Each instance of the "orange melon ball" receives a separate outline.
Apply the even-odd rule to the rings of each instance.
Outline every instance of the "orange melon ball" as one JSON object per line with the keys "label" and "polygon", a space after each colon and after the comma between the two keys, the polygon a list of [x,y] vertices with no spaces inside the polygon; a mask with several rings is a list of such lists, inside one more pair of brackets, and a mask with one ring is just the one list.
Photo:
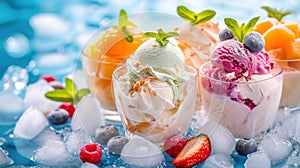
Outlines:
{"label": "orange melon ball", "polygon": [[263,21],[256,25],[255,29],[253,30],[259,32],[260,34],[264,34],[267,30],[271,28],[272,26],[280,24],[280,22],[274,18],[267,18],[267,19]]}
{"label": "orange melon ball", "polygon": [[283,45],[288,44],[294,41],[296,37],[295,33],[288,28],[284,25],[283,24],[279,24],[272,27],[263,34],[264,40],[265,38],[265,50],[269,51],[270,50],[274,49],[281,48],[285,51],[286,51],[285,46]]}

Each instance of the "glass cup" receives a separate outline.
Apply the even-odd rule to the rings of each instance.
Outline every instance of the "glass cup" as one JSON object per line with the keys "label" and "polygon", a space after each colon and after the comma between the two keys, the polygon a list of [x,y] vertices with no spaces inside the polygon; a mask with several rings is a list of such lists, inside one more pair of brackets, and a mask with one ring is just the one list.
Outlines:
{"label": "glass cup", "polygon": [[[196,69],[187,65],[185,70],[192,74],[192,77],[188,80],[179,84],[170,85],[165,82],[158,82],[158,80],[152,81],[146,85],[142,84],[138,87],[132,90],[132,83],[122,80],[123,76],[128,73],[128,68],[124,65],[116,69],[113,74],[113,89],[116,105],[121,117],[122,123],[126,131],[128,136],[138,135],[151,141],[158,144],[162,143],[171,136],[184,133],[189,127],[196,109],[197,99],[198,77]],[[179,99],[176,101],[175,97]],[[132,91],[134,91],[132,95]]]}
{"label": "glass cup", "polygon": [[205,110],[208,114],[208,119],[221,124],[230,130],[231,133],[237,138],[252,138],[264,134],[267,129],[271,126],[275,118],[279,105],[281,96],[283,81],[283,73],[282,67],[278,65],[272,70],[271,75],[255,75],[251,76],[256,80],[241,83],[233,82],[228,82],[215,79],[209,76],[205,73],[213,67],[210,62],[204,64],[200,67],[201,89],[202,102]]}
{"label": "glass cup", "polygon": [[291,108],[300,107],[300,59],[290,60],[282,60],[276,59],[275,62],[283,67],[283,87],[280,105],[281,108],[287,107]]}
{"label": "glass cup", "polygon": [[[112,25],[118,25],[118,20],[114,20],[110,23],[102,27],[94,34],[81,51],[81,55],[82,63],[88,86],[94,96],[99,100],[106,119],[113,122],[121,122],[113,99],[111,82],[112,72],[118,67],[126,62],[126,58],[133,54],[139,45],[148,39],[142,35],[143,32],[152,31],[156,31],[160,28],[167,32],[174,31],[174,28],[186,22],[178,16],[156,12],[145,12],[131,15],[128,16],[128,20],[132,21],[136,25],[135,29],[129,29],[133,33],[133,43],[126,43],[123,33],[114,32],[109,38],[107,29],[111,31]],[[182,50],[185,56],[185,63],[197,68],[203,63],[194,51],[184,42],[177,37],[178,45]]]}
{"label": "glass cup", "polygon": [[[123,56],[122,52],[115,54],[111,55],[107,54],[105,55],[101,55],[98,57],[93,57],[93,52],[89,50],[83,50],[81,54],[82,56],[82,63],[88,87],[91,91],[94,96],[100,101],[101,107],[107,120],[115,122],[119,122],[120,121],[114,102],[112,94],[112,83],[111,85],[112,75],[113,71],[118,67],[123,64],[126,58],[135,51],[135,50],[146,38],[142,37],[139,33],[134,36],[134,42],[126,45],[129,48],[123,48]],[[119,50],[118,45],[122,45],[122,43],[126,43],[125,39],[120,39],[116,41],[114,47]],[[88,48],[94,44],[89,44],[91,45],[87,45],[86,49],[90,49]],[[105,53],[111,53],[115,51],[109,51]],[[128,50],[125,53],[124,50]]]}

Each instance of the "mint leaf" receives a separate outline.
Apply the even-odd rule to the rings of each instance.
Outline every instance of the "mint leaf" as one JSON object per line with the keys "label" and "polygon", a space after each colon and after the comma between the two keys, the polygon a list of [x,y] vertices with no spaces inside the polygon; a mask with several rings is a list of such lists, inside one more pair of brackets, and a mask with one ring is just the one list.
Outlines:
{"label": "mint leaf", "polygon": [[225,18],[224,21],[225,25],[230,29],[235,37],[240,41],[241,37],[240,32],[241,32],[240,27],[238,23],[235,19],[231,18]]}
{"label": "mint leaf", "polygon": [[195,25],[196,25],[200,23],[204,23],[212,19],[216,14],[216,12],[212,10],[205,10],[197,14],[196,19],[193,23]]}
{"label": "mint leaf", "polygon": [[122,26],[122,31],[124,35],[126,40],[131,43],[132,41],[133,43],[133,37],[128,31],[125,25],[123,28]]}
{"label": "mint leaf", "polygon": [[204,23],[212,19],[216,14],[216,12],[212,10],[205,10],[197,14],[193,11],[184,6],[178,6],[177,9],[177,14],[182,18],[188,21],[193,25],[196,25],[200,23]]}
{"label": "mint leaf", "polygon": [[73,96],[69,94],[66,90],[60,89],[55,89],[57,90],[47,92],[45,95],[45,97],[49,99],[54,101],[65,102],[69,102],[73,103]]}
{"label": "mint leaf", "polygon": [[127,28],[127,26],[136,27],[136,25],[132,22],[128,20],[128,17],[126,11],[123,9],[121,9],[119,13],[119,25],[117,26],[112,26],[112,28],[121,30],[122,31],[127,42],[133,42],[133,36],[129,31]]}
{"label": "mint leaf", "polygon": [[75,96],[74,99],[74,103],[77,104],[82,98],[90,93],[90,90],[86,88],[85,88],[78,90],[78,91]]}
{"label": "mint leaf", "polygon": [[262,6],[261,8],[265,10],[268,13],[268,17],[278,19],[276,20],[281,21],[283,18],[284,17],[291,14],[295,13],[295,11],[291,10],[278,10],[278,9],[267,6]]}
{"label": "mint leaf", "polygon": [[253,30],[260,17],[258,16],[253,18],[247,23],[248,24],[242,23],[240,26],[238,23],[235,19],[231,18],[225,18],[224,21],[225,25],[231,30],[233,34],[237,39],[239,41],[242,43],[244,42],[244,38],[247,34]]}
{"label": "mint leaf", "polygon": [[177,9],[177,14],[182,18],[188,21],[193,22],[195,20],[196,14],[196,13],[190,10],[184,6],[178,6]]}
{"label": "mint leaf", "polygon": [[66,92],[72,96],[76,94],[75,93],[77,92],[77,86],[76,85],[71,79],[67,78],[65,80],[65,88]]}
{"label": "mint leaf", "polygon": [[65,89],[56,89],[52,91],[47,92],[44,96],[49,99],[54,101],[63,102],[70,102],[74,104],[76,104],[86,95],[90,93],[90,90],[86,88],[85,88],[78,90],[76,85],[71,79],[67,78],[65,80]]}
{"label": "mint leaf", "polygon": [[121,9],[119,15],[119,27],[123,27],[127,25],[127,21],[128,19],[126,11],[123,9]]}
{"label": "mint leaf", "polygon": [[156,38],[156,40],[162,48],[163,47],[167,45],[169,41],[168,38],[173,37],[179,36],[179,34],[175,32],[169,32],[167,33],[162,30],[163,29],[159,29],[158,28],[157,33],[153,32],[148,32],[144,33],[144,36],[153,37],[151,38]]}
{"label": "mint leaf", "polygon": [[158,38],[158,34],[154,32],[146,32],[145,31],[144,36],[155,38]]}
{"label": "mint leaf", "polygon": [[247,24],[245,28],[243,28],[244,30],[244,35],[246,35],[254,29],[257,23],[260,18],[259,16],[252,18]]}

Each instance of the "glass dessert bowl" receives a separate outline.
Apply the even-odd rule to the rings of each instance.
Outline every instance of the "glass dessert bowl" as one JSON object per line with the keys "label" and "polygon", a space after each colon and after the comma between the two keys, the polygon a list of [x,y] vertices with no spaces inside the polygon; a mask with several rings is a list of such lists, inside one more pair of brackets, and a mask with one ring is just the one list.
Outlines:
{"label": "glass dessert bowl", "polygon": [[[83,49],[81,53],[83,68],[86,78],[88,86],[91,91],[100,102],[103,110],[105,111],[106,119],[113,121],[120,121],[112,94],[112,73],[116,68],[125,63],[126,59],[135,52],[138,47],[150,37],[144,37],[144,32],[151,31],[155,31],[159,28],[161,28],[165,31],[173,31],[180,30],[178,35],[182,34],[181,27],[187,24],[183,19],[174,15],[167,14],[156,12],[149,12],[134,14],[128,16],[120,13],[119,20],[115,20],[103,27],[92,36]],[[185,57],[185,63],[197,69],[204,62],[200,56],[194,50],[187,41],[184,41],[180,36],[175,38],[177,42],[176,44],[182,51]],[[202,36],[198,39],[203,41],[201,42],[202,48],[211,43],[207,37],[203,38],[201,32],[197,32]],[[200,31],[200,28],[195,27],[192,31]],[[125,19],[126,24],[121,22]],[[212,28],[215,29],[215,24]],[[212,29],[208,27],[207,30]],[[199,98],[200,92],[198,96]]]}
{"label": "glass dessert bowl", "polygon": [[235,137],[244,138],[249,138],[257,136],[261,133],[263,134],[273,124],[279,105],[281,95],[283,75],[281,66],[277,66],[272,70],[271,74],[265,75],[253,75],[251,81],[237,82],[228,82],[216,79],[209,76],[204,72],[210,71],[212,67],[211,63],[206,63],[200,68],[201,86],[204,89],[201,89],[202,102],[204,107],[208,114],[208,119],[219,123],[228,128]]}
{"label": "glass dessert bowl", "polygon": [[200,68],[201,88],[201,96],[203,105],[205,110],[208,114],[208,119],[219,123],[228,128],[235,138],[251,138],[256,137],[267,131],[272,125],[277,113],[281,97],[283,81],[283,72],[282,67],[270,59],[270,54],[264,50],[264,39],[262,35],[257,32],[252,31],[260,17],[254,17],[243,28],[243,24],[239,27],[236,20],[229,18],[224,19],[225,23],[228,28],[223,29],[219,34],[221,41],[216,47],[212,54],[210,62],[203,64]]}
{"label": "glass dessert bowl", "polygon": [[165,33],[162,29],[158,29],[157,33],[153,32],[146,32],[145,35],[151,38],[139,46],[133,55],[126,60],[126,64],[115,70],[113,74],[113,89],[116,105],[121,117],[123,125],[129,136],[134,135],[138,135],[147,139],[155,143],[162,143],[168,138],[172,136],[184,133],[188,128],[196,110],[198,81],[197,70],[185,63],[185,56],[178,44],[178,41],[172,36],[179,36],[174,32]]}

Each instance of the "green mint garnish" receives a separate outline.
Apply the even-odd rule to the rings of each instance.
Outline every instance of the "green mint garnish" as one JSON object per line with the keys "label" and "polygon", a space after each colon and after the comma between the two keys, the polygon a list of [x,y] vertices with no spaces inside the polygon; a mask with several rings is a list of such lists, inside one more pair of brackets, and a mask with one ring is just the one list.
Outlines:
{"label": "green mint garnish", "polygon": [[159,29],[158,28],[157,33],[153,32],[146,32],[144,35],[149,37],[156,38],[156,40],[162,48],[163,47],[167,45],[169,41],[168,38],[173,37],[179,36],[179,34],[175,32],[169,32],[167,33],[162,30],[163,29]]}
{"label": "green mint garnish", "polygon": [[78,90],[76,85],[71,79],[67,78],[65,80],[65,89],[56,89],[52,91],[47,92],[45,95],[45,97],[51,100],[61,102],[70,102],[74,104],[76,104],[86,95],[90,93],[90,90],[86,88],[85,88]]}
{"label": "green mint garnish", "polygon": [[197,14],[194,12],[190,10],[184,6],[179,6],[178,5],[177,10],[178,15],[184,19],[189,21],[192,25],[196,25],[200,23],[204,23],[212,19],[216,14],[216,12],[212,10],[205,10]]}
{"label": "green mint garnish", "polygon": [[295,11],[291,10],[278,10],[278,9],[266,6],[262,6],[261,8],[265,10],[268,14],[268,17],[278,19],[276,20],[281,21],[283,17],[284,17],[291,14],[295,13]]}
{"label": "green mint garnish", "polygon": [[128,26],[136,27],[136,25],[129,20],[128,21],[128,17],[126,11],[123,9],[121,9],[119,15],[119,25],[117,26],[111,26],[116,29],[121,29],[121,30],[123,33],[126,40],[131,43],[132,41],[133,43],[133,37],[128,30],[127,27]]}
{"label": "green mint garnish", "polygon": [[244,42],[244,38],[247,34],[253,30],[256,25],[256,24],[260,18],[259,16],[252,18],[247,24],[243,23],[240,26],[238,23],[235,19],[231,18],[226,18],[225,17],[224,22],[228,28],[232,31],[233,34],[237,39],[239,41],[242,43]]}

